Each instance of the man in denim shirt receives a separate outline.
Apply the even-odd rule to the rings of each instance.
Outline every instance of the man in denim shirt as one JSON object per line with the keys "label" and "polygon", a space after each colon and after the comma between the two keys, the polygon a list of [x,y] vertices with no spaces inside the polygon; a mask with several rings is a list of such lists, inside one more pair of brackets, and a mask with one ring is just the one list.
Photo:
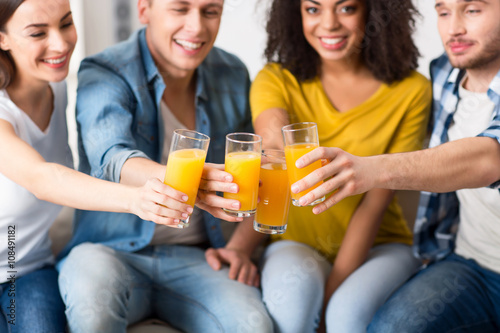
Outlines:
{"label": "man in denim shirt", "polygon": [[249,259],[249,250],[238,248],[239,239],[231,239],[226,246],[218,217],[233,222],[241,221],[224,214],[221,208],[239,208],[239,202],[218,197],[215,192],[234,192],[238,190],[230,174],[223,172],[225,135],[231,132],[251,131],[251,119],[248,102],[249,78],[245,66],[234,56],[213,47],[222,14],[223,0],[138,0],[139,18],[146,27],[132,35],[130,39],[84,60],[80,67],[77,106],[79,137],[80,169],[96,177],[135,186],[141,185],[153,176],[163,180],[172,131],[177,128],[193,129],[209,135],[211,140],[206,162],[218,163],[205,166],[197,205],[207,211],[186,209],[181,193],[168,187],[171,212],[164,223],[171,226],[192,212],[189,229],[177,229],[142,220],[132,215],[125,214],[77,211],[73,238],[63,254],[68,256],[59,263],[61,292],[66,305],[69,327],[72,332],[124,332],[128,325],[152,316],[159,318],[186,332],[272,332],[272,324],[261,301],[256,268]]}
{"label": "man in denim shirt", "polygon": [[392,295],[390,299],[379,310],[368,328],[369,332],[391,333],[408,332],[500,332],[500,94],[500,2],[496,0],[436,0],[435,7],[438,14],[438,28],[447,53],[431,63],[431,73],[434,94],[432,132],[429,149],[411,153],[365,157],[354,156],[338,149],[318,149],[296,163],[306,165],[310,162],[322,158],[334,160],[328,167],[306,177],[292,186],[292,191],[298,193],[323,178],[334,175],[326,184],[301,199],[305,205],[333,190],[338,189],[328,200],[314,208],[314,213],[320,213],[346,196],[361,193],[374,188],[423,190],[415,226],[415,254],[429,264]]}

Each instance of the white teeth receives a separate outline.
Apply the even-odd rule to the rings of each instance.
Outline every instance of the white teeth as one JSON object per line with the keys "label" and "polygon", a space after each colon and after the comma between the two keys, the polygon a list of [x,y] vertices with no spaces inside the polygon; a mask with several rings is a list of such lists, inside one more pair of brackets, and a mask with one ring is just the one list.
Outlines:
{"label": "white teeth", "polygon": [[321,38],[321,41],[325,43],[326,44],[330,45],[334,45],[339,43],[345,38]]}
{"label": "white teeth", "polygon": [[184,40],[182,40],[176,39],[175,42],[180,45],[184,48],[188,50],[195,50],[199,49],[202,45],[202,43],[194,43]]}
{"label": "white teeth", "polygon": [[41,60],[44,62],[51,64],[58,64],[62,63],[66,60],[66,56],[65,56],[63,57],[62,57],[58,59],[47,59]]}

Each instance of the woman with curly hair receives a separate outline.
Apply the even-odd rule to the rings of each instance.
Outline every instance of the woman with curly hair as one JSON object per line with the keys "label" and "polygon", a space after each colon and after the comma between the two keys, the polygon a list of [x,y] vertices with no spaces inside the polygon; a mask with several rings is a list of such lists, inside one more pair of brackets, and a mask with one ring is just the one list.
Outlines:
{"label": "woman with curly hair", "polygon": [[[264,148],[283,148],[280,128],[290,123],[317,122],[321,147],[338,147],[360,156],[402,152],[420,149],[423,143],[431,100],[431,89],[429,81],[415,71],[419,54],[412,40],[415,10],[410,0],[273,0],[267,25],[268,40],[265,55],[269,62],[256,77],[251,90],[251,106],[256,134],[262,135]],[[314,332],[317,328],[331,332],[364,332],[376,311],[395,289],[407,280],[421,265],[411,254],[412,236],[393,192],[385,189],[375,189],[365,194],[347,198],[333,206],[329,199],[315,207],[290,207],[287,233],[272,237],[264,256],[262,272],[263,298],[274,321],[277,332]],[[327,161],[317,173],[324,180],[331,176],[329,166]],[[299,194],[294,183],[292,191]],[[304,195],[300,203],[308,200]]]}

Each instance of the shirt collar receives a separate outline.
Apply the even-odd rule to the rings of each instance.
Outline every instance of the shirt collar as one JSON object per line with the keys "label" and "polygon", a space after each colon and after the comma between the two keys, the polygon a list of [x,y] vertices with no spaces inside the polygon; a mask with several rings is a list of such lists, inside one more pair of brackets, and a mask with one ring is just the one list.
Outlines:
{"label": "shirt collar", "polygon": [[150,83],[158,77],[160,76],[156,65],[154,61],[146,41],[146,28],[144,28],[139,31],[139,42],[142,59],[146,73],[146,78],[148,83]]}
{"label": "shirt collar", "polygon": [[[447,83],[454,84],[454,92],[458,93],[459,86],[462,81],[463,77],[465,76],[466,72],[465,70],[461,70],[457,68],[453,68],[448,77]],[[490,99],[496,98],[500,98],[500,69],[493,79],[489,86],[488,92],[487,93]]]}

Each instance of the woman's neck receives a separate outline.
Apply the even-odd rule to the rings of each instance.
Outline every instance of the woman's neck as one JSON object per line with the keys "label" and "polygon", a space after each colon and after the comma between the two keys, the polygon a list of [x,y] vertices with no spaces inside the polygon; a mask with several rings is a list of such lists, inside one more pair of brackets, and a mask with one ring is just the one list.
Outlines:
{"label": "woman's neck", "polygon": [[31,80],[30,83],[17,76],[6,89],[9,96],[13,103],[33,120],[42,131],[46,129],[49,124],[53,109],[53,100],[52,91],[48,82]]}

